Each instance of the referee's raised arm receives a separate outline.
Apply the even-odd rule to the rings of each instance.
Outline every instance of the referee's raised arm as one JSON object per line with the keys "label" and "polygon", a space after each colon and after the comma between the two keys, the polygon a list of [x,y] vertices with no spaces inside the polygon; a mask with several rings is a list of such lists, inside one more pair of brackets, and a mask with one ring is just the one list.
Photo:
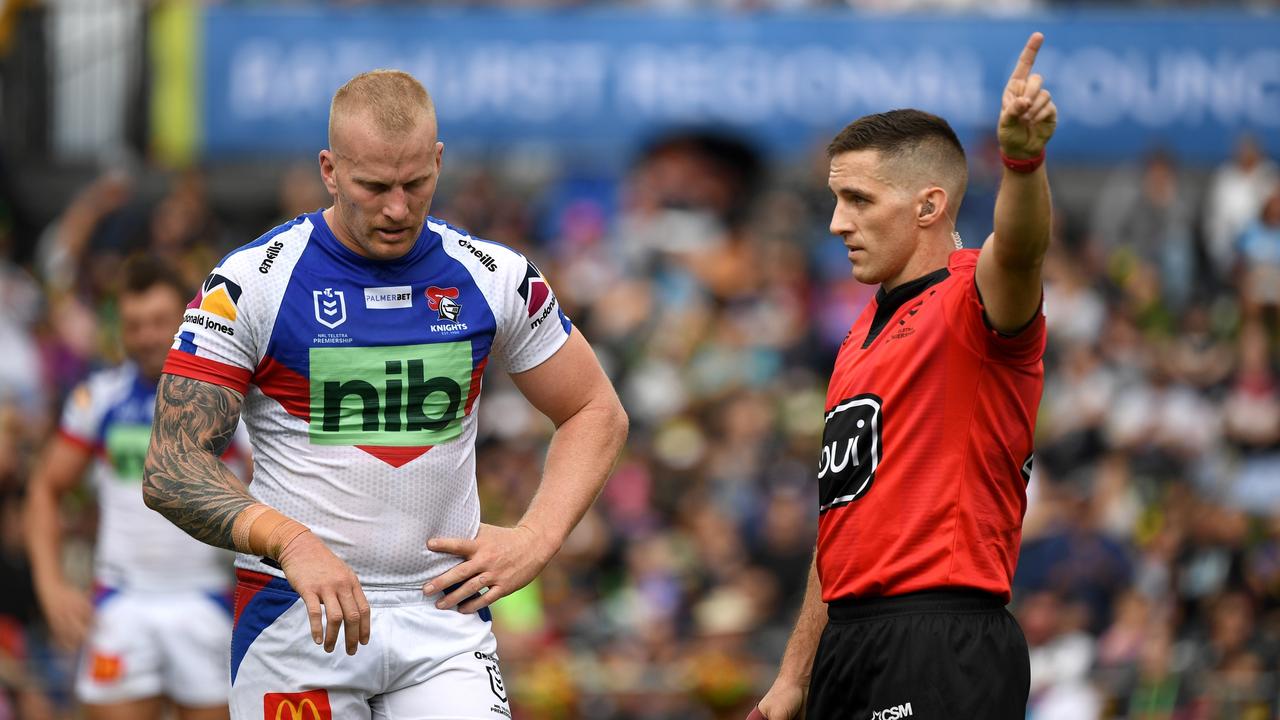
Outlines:
{"label": "referee's raised arm", "polygon": [[998,331],[1009,334],[1018,332],[1033,319],[1041,300],[1041,268],[1051,235],[1052,209],[1048,179],[1044,165],[1045,147],[1056,127],[1057,111],[1041,75],[1031,72],[1044,38],[1038,31],[1029,38],[1004,89],[998,128],[998,138],[1004,169],[995,207],[994,230],[980,253],[976,273],[976,282],[981,292],[988,321]]}

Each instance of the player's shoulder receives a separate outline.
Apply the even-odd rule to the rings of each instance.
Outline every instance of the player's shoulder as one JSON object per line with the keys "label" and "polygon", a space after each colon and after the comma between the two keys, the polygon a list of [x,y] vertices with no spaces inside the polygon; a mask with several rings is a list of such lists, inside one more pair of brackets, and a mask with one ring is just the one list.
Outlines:
{"label": "player's shoulder", "polygon": [[439,236],[447,253],[468,268],[478,288],[483,292],[492,308],[503,313],[505,317],[522,317],[525,311],[529,317],[535,317],[539,311],[550,312],[551,308],[556,307],[554,294],[534,263],[520,251],[500,243],[475,237],[464,231],[434,218],[428,218],[431,230]]}
{"label": "player's shoulder", "polygon": [[254,240],[231,251],[216,266],[214,272],[243,281],[256,276],[271,276],[277,267],[297,258],[308,244],[315,225],[314,213],[299,216],[269,230]]}
{"label": "player's shoulder", "polygon": [[247,295],[254,299],[250,305],[259,308],[269,308],[279,303],[284,295],[291,274],[309,243],[316,222],[313,213],[299,216],[270,230],[253,241],[234,250],[223,258],[203,281],[196,299],[190,307],[210,312],[232,322],[236,320],[242,308],[242,296]]}
{"label": "player's shoulder", "polygon": [[482,271],[493,276],[524,275],[529,260],[521,253],[513,248],[498,242],[477,237],[467,231],[434,217],[427,217],[428,227],[439,238],[446,253],[470,269]]}
{"label": "player's shoulder", "polygon": [[138,372],[132,362],[99,369],[92,372],[74,389],[68,398],[67,402],[82,409],[106,406],[113,404],[128,396],[137,384]]}

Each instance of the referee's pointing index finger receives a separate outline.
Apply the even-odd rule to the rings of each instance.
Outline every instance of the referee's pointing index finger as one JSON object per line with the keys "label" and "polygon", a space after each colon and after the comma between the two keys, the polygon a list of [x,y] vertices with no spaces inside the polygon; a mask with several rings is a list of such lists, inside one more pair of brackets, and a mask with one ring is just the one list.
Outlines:
{"label": "referee's pointing index finger", "polygon": [[1011,80],[1024,80],[1028,78],[1039,50],[1043,42],[1043,35],[1039,32],[1034,32],[1030,37],[1021,53],[1016,66],[1011,76]]}

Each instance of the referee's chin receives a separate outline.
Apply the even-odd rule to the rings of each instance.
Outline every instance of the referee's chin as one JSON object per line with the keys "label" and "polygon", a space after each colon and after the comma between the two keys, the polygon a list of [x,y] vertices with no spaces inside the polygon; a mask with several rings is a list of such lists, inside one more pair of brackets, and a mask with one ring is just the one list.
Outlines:
{"label": "referee's chin", "polygon": [[878,285],[883,283],[885,279],[871,268],[857,263],[851,263],[851,276],[860,283],[870,285]]}

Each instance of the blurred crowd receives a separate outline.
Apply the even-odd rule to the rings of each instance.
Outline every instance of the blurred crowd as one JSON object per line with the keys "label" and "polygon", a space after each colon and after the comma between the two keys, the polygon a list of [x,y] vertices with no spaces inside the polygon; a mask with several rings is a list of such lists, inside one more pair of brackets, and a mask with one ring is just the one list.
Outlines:
{"label": "blurred crowd", "polygon": [[[977,12],[1001,15],[1053,8],[1134,6],[1145,9],[1184,9],[1234,7],[1261,10],[1280,7],[1278,0],[1140,0],[1120,4],[1113,0],[451,0],[447,5],[473,7],[531,8],[636,7],[651,10],[683,11],[688,10],[779,11],[852,8],[857,10],[875,12]],[[433,0],[283,0],[218,0],[202,0],[210,4],[253,5],[269,4],[320,5],[355,7],[363,5],[410,5],[443,4]]]}
{"label": "blurred crowd", "polygon": [[[615,475],[564,549],[535,584],[497,604],[494,616],[514,710],[522,718],[710,719],[743,717],[772,678],[802,595],[816,528],[816,463],[827,377],[839,342],[875,290],[852,281],[843,248],[826,231],[831,206],[822,154],[784,168],[732,138],[692,133],[659,139],[638,154],[623,177],[578,176],[554,165],[447,163],[433,214],[479,236],[513,245],[538,262],[572,319],[598,350],[632,417],[632,437]],[[1045,306],[1050,332],[1037,452],[1013,606],[1032,649],[1031,719],[1273,719],[1280,710],[1280,232],[1280,174],[1262,147],[1243,137],[1234,156],[1211,173],[1192,174],[1161,150],[1085,192],[1093,201],[1057,213],[1057,235],[1045,267]],[[272,218],[215,207],[205,173],[195,169],[169,174],[158,192],[120,172],[108,171],[80,190],[59,216],[36,232],[21,231],[18,207],[0,205],[0,591],[0,718],[74,718],[69,688],[74,652],[49,640],[30,588],[18,516],[24,485],[68,391],[91,370],[120,360],[112,303],[120,263],[134,252],[164,257],[193,289],[223,253],[287,218],[329,204],[314,167],[305,164],[283,171]],[[549,427],[500,373],[490,371],[484,387],[478,472],[486,522],[513,523],[534,491]],[[958,224],[968,247],[978,247],[989,230],[1000,165],[990,144],[970,147],[971,183]],[[69,574],[88,586],[95,506],[86,488],[67,508]],[[1060,193],[1072,179],[1053,173]]]}

